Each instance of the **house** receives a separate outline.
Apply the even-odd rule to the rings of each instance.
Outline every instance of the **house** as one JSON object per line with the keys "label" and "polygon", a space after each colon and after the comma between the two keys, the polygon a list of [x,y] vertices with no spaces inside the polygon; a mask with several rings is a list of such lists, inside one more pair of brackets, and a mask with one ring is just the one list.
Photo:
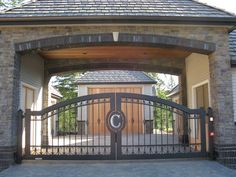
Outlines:
{"label": "house", "polygon": [[[40,102],[42,102],[41,93],[42,93],[40,89],[37,88],[37,85],[31,85],[26,83],[30,83],[26,81],[24,83],[22,80],[21,85],[20,101],[21,100],[20,106],[21,110],[25,111],[26,109],[37,110],[41,109],[41,108],[37,106],[40,106]],[[59,91],[50,84],[49,83],[48,94],[48,102],[50,106],[51,106],[59,102],[62,97],[63,97]],[[50,138],[56,135],[57,129],[56,125],[58,124],[54,123],[58,120],[58,116],[56,115],[52,115],[50,120],[48,123],[48,128],[50,132]],[[37,130],[38,133],[36,133],[36,135],[39,134],[40,132],[40,126],[42,126],[38,124],[34,124],[33,126],[32,124],[32,128]],[[25,144],[25,130],[23,130],[22,143],[24,147]],[[38,125],[38,129],[34,128]],[[38,138],[38,143],[40,139],[41,140],[42,139]],[[35,140],[32,141],[35,142]]]}
{"label": "house", "polygon": [[[52,95],[48,98],[50,99],[49,102],[50,106],[54,105],[60,102],[63,97],[61,93],[54,87],[50,84],[49,85],[49,95]],[[49,121],[49,129],[51,133],[51,135],[52,137],[57,135],[58,129],[56,121],[58,121],[58,117],[57,115],[53,115],[51,119],[51,121]]]}
{"label": "house", "polygon": [[178,84],[172,88],[169,92],[167,96],[169,98],[174,102],[179,103],[180,101],[180,87]]}
{"label": "house", "polygon": [[[209,105],[208,84],[205,82],[195,86],[192,86],[193,97],[192,98],[193,108],[202,108],[207,112]],[[180,94],[180,87],[181,86],[177,85],[169,92],[168,97],[170,99],[174,102],[177,103],[179,103],[181,95]],[[173,113],[174,119],[174,129],[177,133],[177,128],[179,124],[181,125],[183,124],[183,120],[181,116],[180,117],[178,113],[174,114]],[[195,124],[197,123],[191,122],[191,119],[189,123],[190,125],[191,123],[193,127],[194,126],[196,130],[196,134],[199,134],[200,134],[200,126],[199,121],[196,126]],[[206,132],[210,132],[208,130],[208,119],[206,122],[206,127],[205,125]],[[206,141],[207,147],[206,147],[208,150],[208,137],[206,137]],[[197,141],[198,140],[199,142],[200,135],[198,135]],[[182,125],[179,129],[183,129]],[[181,137],[180,138],[181,140]]]}
{"label": "house", "polygon": [[[208,104],[213,110],[214,132],[210,132],[214,137],[214,146],[219,158],[231,149],[235,149],[236,135],[235,118],[235,90],[234,77],[235,57],[234,53],[236,16],[223,10],[203,4],[193,0],[159,0],[147,1],[137,0],[133,1],[113,0],[96,1],[92,0],[75,0],[71,1],[63,0],[39,0],[27,2],[18,7],[3,11],[0,15],[0,116],[0,164],[8,165],[13,162],[13,154],[17,154],[18,160],[22,157],[22,151],[25,159],[45,158],[50,159],[124,159],[147,158],[207,157],[206,137],[212,138],[206,130],[208,118],[203,109],[196,109],[202,102],[207,108]],[[77,71],[83,72],[95,70],[130,70],[171,74],[179,76],[180,98],[178,104],[143,94],[111,93],[82,96],[49,107],[48,96],[48,84],[51,77],[64,72]],[[107,120],[106,125],[111,133],[102,137],[99,135],[95,138],[87,133],[88,136],[79,136],[75,133],[83,130],[75,124],[67,123],[66,115],[69,109],[77,110],[84,107],[99,104],[110,104],[109,109],[104,116]],[[125,130],[127,119],[136,120],[132,117],[123,114],[122,104],[141,104],[142,108],[148,107],[150,116],[152,112],[150,108],[155,107],[159,117],[154,124],[159,129],[157,133],[147,132],[127,135],[121,130]],[[34,89],[26,92],[30,94],[35,93],[35,108],[25,112],[26,145],[22,150],[21,144],[21,111],[19,111],[22,100],[21,95],[23,82]],[[51,114],[55,114],[63,120],[60,125],[62,130],[73,129],[75,135],[63,135],[57,139],[49,139],[50,131],[48,127]],[[171,113],[177,109],[184,120],[193,119],[198,122],[191,125],[183,124],[183,133],[177,132],[185,142],[181,143],[177,140],[173,130]],[[40,129],[33,135],[31,129],[36,122],[40,125],[35,127]],[[139,111],[135,113],[140,116]],[[32,137],[36,137],[33,142]]]}
{"label": "house", "polygon": [[[167,96],[171,101],[176,103],[180,103],[181,99],[180,90],[180,85],[178,84],[172,88],[169,92]],[[174,124],[173,122],[175,129],[174,127],[175,133],[177,133],[177,129],[178,125],[182,125],[183,123],[183,119],[180,118],[182,117],[177,115],[179,114],[173,114]],[[182,142],[181,137],[181,136],[179,136],[179,138]],[[180,127],[180,129],[183,129],[183,127]]]}
{"label": "house", "polygon": [[[82,96],[94,94],[105,93],[120,93],[122,92],[138,94],[143,94],[152,96],[156,95],[154,86],[157,82],[152,78],[145,73],[140,71],[135,71],[113,70],[104,70],[100,71],[93,71],[84,73],[77,81],[78,85],[78,97]],[[138,116],[138,112],[148,115],[146,108],[146,113],[144,109],[138,105],[133,105],[129,104],[126,109],[130,110],[132,109],[134,113],[133,116],[136,119],[141,119],[139,120],[135,120],[133,124],[127,122],[128,125],[125,131],[126,133],[130,133],[132,131],[136,133],[140,133],[144,131],[149,132],[153,132],[153,110],[150,118],[144,115]],[[87,121],[92,123],[92,119],[97,119],[102,117],[102,112],[98,113],[98,109],[94,108],[94,106],[91,106],[87,108],[85,107],[82,111],[83,117],[82,115],[83,120],[79,120],[79,115],[81,115],[80,110],[78,110],[78,119],[79,127],[83,127],[82,129],[84,130],[88,128],[88,133],[93,131],[93,124],[89,124],[89,126],[85,127]],[[103,134],[108,132],[108,131],[105,125],[105,117],[100,120],[102,127],[95,127],[94,133],[97,134],[101,133]],[[131,112],[124,112],[125,116],[131,116]],[[143,127],[141,122],[145,121],[147,123],[143,124],[147,127]],[[92,115],[91,109],[95,109],[95,111]],[[88,116],[86,109],[90,110]],[[138,126],[138,122],[140,122],[140,127]],[[146,120],[143,120],[145,116]]]}

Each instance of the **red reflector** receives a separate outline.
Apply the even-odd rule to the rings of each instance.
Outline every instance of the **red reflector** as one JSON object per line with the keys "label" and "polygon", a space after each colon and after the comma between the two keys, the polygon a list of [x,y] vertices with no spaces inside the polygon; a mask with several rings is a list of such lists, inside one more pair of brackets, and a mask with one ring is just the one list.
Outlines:
{"label": "red reflector", "polygon": [[210,136],[214,136],[215,135],[214,132],[210,132]]}

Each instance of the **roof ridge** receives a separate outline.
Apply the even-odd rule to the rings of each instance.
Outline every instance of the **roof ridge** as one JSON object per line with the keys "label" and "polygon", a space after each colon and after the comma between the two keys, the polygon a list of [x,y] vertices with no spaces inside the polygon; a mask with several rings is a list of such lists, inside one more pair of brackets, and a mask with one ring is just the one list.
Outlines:
{"label": "roof ridge", "polygon": [[6,9],[3,8],[1,12],[0,10],[0,14],[4,14],[6,12],[19,8],[24,7],[22,6],[27,5],[41,0],[24,0],[18,4],[11,6],[13,7],[4,8]]}
{"label": "roof ridge", "polygon": [[145,72],[143,71],[139,71],[141,72],[145,75],[150,79],[154,81],[156,81],[156,80]]}
{"label": "roof ridge", "polygon": [[[95,71],[89,71],[85,72],[85,74],[81,76],[77,79],[77,83],[100,83],[98,84],[103,83],[111,84],[118,83],[150,83],[155,84],[156,82],[157,81],[152,78],[148,77],[143,71],[123,70],[99,70]],[[126,80],[123,79],[127,77],[129,77],[129,79],[128,80],[124,79]],[[92,77],[92,81],[91,79]]]}
{"label": "roof ridge", "polygon": [[230,12],[225,9],[219,7],[213,6],[215,5],[210,5],[206,3],[202,2],[198,0],[189,0],[195,2],[202,5],[215,9],[223,12],[233,16],[236,17],[236,13]]}

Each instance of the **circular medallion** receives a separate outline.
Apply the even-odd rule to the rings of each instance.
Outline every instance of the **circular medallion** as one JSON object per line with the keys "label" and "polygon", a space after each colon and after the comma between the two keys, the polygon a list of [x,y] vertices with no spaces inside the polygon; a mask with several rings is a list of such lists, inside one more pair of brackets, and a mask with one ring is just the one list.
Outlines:
{"label": "circular medallion", "polygon": [[123,113],[117,111],[113,111],[111,112],[109,113],[111,114],[108,114],[107,122],[108,128],[112,131],[117,132],[123,129],[124,125],[125,122]]}

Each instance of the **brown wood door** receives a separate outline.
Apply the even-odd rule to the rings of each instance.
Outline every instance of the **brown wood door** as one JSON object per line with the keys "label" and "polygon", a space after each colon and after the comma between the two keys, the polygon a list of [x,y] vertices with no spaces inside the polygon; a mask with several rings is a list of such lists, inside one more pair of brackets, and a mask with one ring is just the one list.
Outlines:
{"label": "brown wood door", "polygon": [[[126,120],[126,125],[123,131],[121,131],[127,134],[131,134],[143,133],[143,106],[142,104],[128,103],[124,103],[122,104],[121,105],[121,109],[124,114],[127,121]],[[126,93],[133,93],[140,94],[142,93],[142,89],[140,88],[128,88],[126,89],[122,89],[121,92]]]}
{"label": "brown wood door", "polygon": [[[105,118],[110,109],[110,103],[102,104],[104,103],[100,104],[95,104],[88,106],[88,119],[89,123],[88,128],[90,134],[99,135],[97,134],[104,135],[102,134],[107,134],[108,130],[106,126]],[[143,131],[143,124],[142,122],[143,118],[142,114],[143,114],[142,106],[137,104],[133,104],[127,103],[127,106],[123,104],[122,106],[122,110],[127,120],[124,132],[131,133],[138,133],[138,132],[142,133]],[[141,94],[142,92],[142,88],[140,87],[125,87],[109,88],[105,88],[99,87],[101,88],[88,88],[88,94],[109,93],[134,93]]]}
{"label": "brown wood door", "polygon": [[[110,103],[98,103],[98,100],[94,100],[97,101],[92,104],[93,105],[88,106],[88,123],[89,121],[88,128],[88,132],[89,134],[98,135],[105,135],[109,133],[109,131],[107,128],[105,118],[106,120],[106,116],[110,110]],[[89,96],[91,94],[106,93],[110,93],[114,92],[112,88],[89,88],[88,91]],[[100,101],[102,101],[101,99]]]}

